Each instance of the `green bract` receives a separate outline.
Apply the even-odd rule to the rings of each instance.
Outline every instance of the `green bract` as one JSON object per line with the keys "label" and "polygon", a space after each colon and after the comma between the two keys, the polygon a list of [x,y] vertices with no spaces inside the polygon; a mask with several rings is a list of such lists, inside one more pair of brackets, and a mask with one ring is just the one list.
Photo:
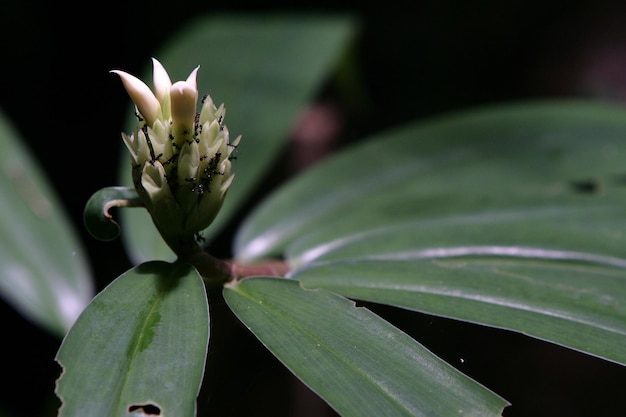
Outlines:
{"label": "green bract", "polygon": [[145,206],[149,211],[156,226],[167,242],[179,238],[186,238],[208,227],[218,212],[234,176],[231,172],[231,154],[239,142],[240,136],[230,143],[228,130],[223,123],[225,112],[223,103],[218,109],[209,95],[202,98],[201,112],[197,112],[198,93],[196,79],[198,67],[194,69],[186,80],[172,83],[168,74],[159,61],[153,59],[154,94],[141,80],[123,71],[116,70],[110,71],[119,75],[125,88],[134,102],[139,126],[131,135],[122,133],[122,137],[131,155],[133,183]]}

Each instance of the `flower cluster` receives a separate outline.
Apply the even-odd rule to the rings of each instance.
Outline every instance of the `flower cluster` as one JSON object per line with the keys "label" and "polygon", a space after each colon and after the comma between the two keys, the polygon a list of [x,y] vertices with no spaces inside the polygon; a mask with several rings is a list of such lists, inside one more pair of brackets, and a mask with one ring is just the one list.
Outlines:
{"label": "flower cluster", "polygon": [[197,112],[198,92],[196,78],[199,67],[195,68],[186,80],[172,83],[168,74],[159,61],[153,59],[154,92],[143,82],[131,74],[118,70],[110,71],[119,75],[126,90],[135,104],[139,127],[130,135],[122,133],[123,140],[131,154],[133,182],[138,193],[164,238],[188,237],[201,231],[210,225],[220,209],[225,196],[234,176],[231,172],[231,154],[238,145],[241,135],[230,144],[228,130],[224,124],[225,109],[223,105],[216,107],[210,96],[206,95],[202,100],[201,109]]}

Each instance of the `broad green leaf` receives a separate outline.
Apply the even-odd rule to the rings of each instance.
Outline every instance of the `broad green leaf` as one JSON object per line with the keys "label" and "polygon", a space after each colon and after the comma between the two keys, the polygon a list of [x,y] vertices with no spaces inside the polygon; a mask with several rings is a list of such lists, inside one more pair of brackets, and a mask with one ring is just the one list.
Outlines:
{"label": "broad green leaf", "polygon": [[277,192],[246,220],[236,239],[236,256],[242,260],[283,255],[295,269],[291,275],[309,287],[325,288],[342,295],[514,330],[626,365],[626,222],[626,184],[624,180],[626,153],[626,112],[623,107],[587,102],[543,102],[493,107],[468,111],[409,126],[377,136],[318,165]]}
{"label": "broad green leaf", "polygon": [[[624,255],[625,236],[615,230],[626,229],[626,219],[622,203],[613,199],[601,199],[588,198],[584,200],[565,199],[559,204],[544,204],[540,201],[528,201],[518,207],[499,209],[484,209],[460,214],[405,221],[391,222],[387,225],[372,229],[363,228],[362,232],[350,234],[337,239],[319,243],[319,236],[314,233],[302,238],[290,248],[292,263],[307,266],[335,260],[382,259],[432,258],[475,255],[507,255],[507,248],[516,249],[526,257],[549,257],[577,259],[621,266],[626,265],[619,257]],[[533,254],[531,248],[543,248],[541,253]],[[530,251],[520,251],[526,247]]]}
{"label": "broad green leaf", "polygon": [[[327,160],[284,186],[251,214],[239,230],[235,244],[236,256],[243,261],[286,253],[291,261],[298,264],[301,253],[313,247],[368,230],[402,225],[416,220],[445,221],[446,217],[477,216],[494,209],[505,209],[522,212],[527,209],[604,205],[615,207],[626,201],[623,163],[626,159],[626,112],[623,107],[583,102],[549,102],[497,106],[448,115],[382,133]],[[578,216],[583,223],[590,219]],[[586,186],[593,192],[584,192]]]}
{"label": "broad green leaf", "polygon": [[209,338],[209,319],[207,299],[202,279],[191,266],[154,261],[137,266],[116,279],[93,299],[64,339],[56,358],[64,370],[57,383],[57,394],[63,403],[59,417],[83,416],[98,417],[115,417],[136,415],[195,416],[196,400],[202,380]]}
{"label": "broad green leaf", "polygon": [[417,221],[362,233],[312,248],[301,255],[311,263],[292,274],[307,286],[326,288],[348,297],[382,303],[522,332],[626,365],[626,259],[617,257],[623,254],[624,236],[615,230],[626,230],[626,218],[623,205],[593,204],[593,200],[585,204],[486,212],[434,220]]}
{"label": "broad green leaf", "polygon": [[626,282],[626,261],[622,261],[621,268],[587,263],[586,258],[574,263],[562,253],[523,248],[490,246],[492,247],[465,247],[467,255],[463,257],[449,247],[450,256],[440,254],[422,258],[420,252],[385,257],[356,259],[314,267],[293,275],[308,288],[323,288],[351,298],[391,305],[427,313],[520,332],[608,360],[626,365],[626,298],[623,293]]}
{"label": "broad green leaf", "polygon": [[[224,103],[227,111],[225,121],[232,139],[241,134],[242,140],[237,150],[233,168],[235,178],[222,209],[214,222],[202,235],[209,240],[241,209],[248,196],[257,192],[254,188],[259,184],[277,158],[283,144],[299,113],[328,77],[356,31],[355,21],[343,16],[309,16],[282,14],[252,15],[216,15],[203,18],[188,26],[159,50],[156,56],[168,71],[173,81],[185,79],[194,68],[199,65],[198,86],[200,93],[209,92],[217,105]],[[174,260],[174,256],[159,236],[145,210],[123,210],[122,215],[122,232],[132,259],[139,261],[154,259]],[[123,153],[121,179],[122,184],[131,185],[130,167],[126,152]],[[151,66],[141,79],[152,80]],[[136,121],[127,123],[126,132],[133,130]]]}
{"label": "broad green leaf", "polygon": [[92,275],[84,252],[73,225],[69,220],[54,190],[40,167],[13,126],[0,114],[0,212],[0,296],[26,317],[59,337],[65,334],[94,294]]}
{"label": "broad green leaf", "polygon": [[231,309],[279,360],[332,407],[343,416],[449,416],[453,415],[500,416],[507,402],[448,365],[411,338],[365,308],[358,308],[350,301],[327,291],[303,289],[297,281],[274,278],[250,278],[224,289],[224,296]]}

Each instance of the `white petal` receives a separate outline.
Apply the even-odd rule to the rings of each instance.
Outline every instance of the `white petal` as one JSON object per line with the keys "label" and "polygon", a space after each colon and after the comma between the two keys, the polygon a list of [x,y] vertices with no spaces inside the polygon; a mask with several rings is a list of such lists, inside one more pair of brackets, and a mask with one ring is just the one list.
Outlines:
{"label": "white petal", "polygon": [[119,75],[126,90],[136,106],[139,112],[150,126],[156,119],[160,117],[161,112],[159,102],[148,86],[144,82],[132,75],[120,70],[113,70],[109,72]]}
{"label": "white petal", "polygon": [[172,122],[175,124],[177,129],[186,131],[191,134],[194,124],[197,104],[198,92],[195,86],[185,81],[179,81],[172,85],[170,89],[171,113]]}
{"label": "white petal", "polygon": [[146,162],[144,165],[141,177],[141,184],[148,195],[150,199],[151,204],[154,205],[161,200],[168,197],[168,193],[169,187],[167,187],[167,180],[164,168],[161,164],[157,162],[153,164]]}
{"label": "white petal", "polygon": [[216,119],[216,114],[217,110],[212,99],[210,95],[207,95],[205,98],[201,108],[200,114],[200,118],[199,120],[202,125],[206,122],[211,122]]}
{"label": "white petal", "polygon": [[137,164],[143,165],[148,161],[152,161],[152,159],[149,146],[144,133],[141,129],[134,132],[134,133],[137,150]]}
{"label": "white petal", "polygon": [[158,100],[162,103],[164,98],[169,94],[169,90],[172,84],[171,80],[167,72],[160,62],[154,58],[152,58],[153,64],[153,79],[155,94]]}
{"label": "white petal", "polygon": [[189,143],[185,143],[181,149],[178,159],[178,178],[184,181],[191,179],[195,180],[198,175],[198,169],[200,161],[198,149],[198,144],[194,142]]}
{"label": "white petal", "polygon": [[231,148],[236,148],[239,144],[241,140],[242,136],[243,135],[239,135],[231,144]]}
{"label": "white petal", "polygon": [[192,85],[194,89],[198,90],[197,89],[197,73],[200,67],[201,66],[197,66],[190,74],[187,79],[186,82]]}
{"label": "white petal", "polygon": [[222,199],[225,195],[234,179],[235,175],[234,173],[232,174],[231,174],[222,182],[220,186],[220,190],[222,194]]}
{"label": "white petal", "polygon": [[162,152],[161,161],[169,161],[173,154],[173,149],[171,141],[168,136],[169,132],[168,128],[169,122],[167,126],[160,120],[157,120],[152,127],[148,129],[150,133],[153,146],[155,153],[157,156]]}
{"label": "white petal", "polygon": [[198,168],[199,163],[198,146],[194,141],[190,143],[185,143],[182,147],[179,154],[177,176],[180,184],[184,184],[187,186],[178,186],[176,193],[176,199],[183,212],[187,213],[194,208],[200,191],[199,187]]}
{"label": "white petal", "polygon": [[124,143],[130,152],[133,164],[138,164],[138,153],[139,151],[138,146],[138,142],[136,139],[134,134],[128,135],[123,132],[121,134]]}

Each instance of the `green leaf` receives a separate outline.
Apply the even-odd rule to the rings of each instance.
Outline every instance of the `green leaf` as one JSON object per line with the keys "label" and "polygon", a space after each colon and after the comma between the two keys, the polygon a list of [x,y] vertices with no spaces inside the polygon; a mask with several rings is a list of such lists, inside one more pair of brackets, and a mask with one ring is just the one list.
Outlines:
{"label": "green leaf", "polygon": [[224,289],[224,296],[229,306],[262,343],[308,386],[344,417],[355,416],[446,416],[457,415],[500,416],[503,409],[508,403],[448,365],[405,334],[365,308],[358,308],[350,301],[327,291],[303,289],[296,281],[273,278],[250,278]]}
{"label": "green leaf", "polygon": [[[474,249],[474,257],[461,257],[453,254],[448,258],[434,256],[423,259],[416,253],[413,259],[409,255],[356,259],[314,267],[293,275],[307,287],[327,289],[351,298],[397,306],[408,309],[520,332],[605,359],[626,365],[626,298],[623,293],[626,282],[625,260],[621,268],[604,265],[585,264],[585,259],[573,263],[571,259],[550,258],[550,255],[562,255],[557,252],[542,251],[519,248],[491,246],[487,247],[465,247],[468,251]],[[501,254],[496,258],[486,258],[499,250]],[[517,254],[507,258],[506,251]],[[524,250],[528,250],[528,260],[524,256]],[[484,256],[478,257],[482,249]]]}
{"label": "green leaf", "polygon": [[620,106],[582,102],[542,102],[489,107],[446,116],[383,133],[328,160],[283,187],[245,221],[236,239],[236,255],[241,261],[282,254],[295,269],[291,275],[308,287],[324,288],[352,298],[378,302],[472,322],[514,330],[626,365],[626,284],[626,192],[624,179],[626,155],[626,111]]}
{"label": "green leaf", "polygon": [[[225,121],[232,139],[242,133],[243,138],[235,154],[237,158],[233,164],[234,179],[223,207],[215,221],[203,234],[206,239],[213,237],[242,207],[274,163],[298,114],[311,99],[331,72],[356,31],[355,21],[345,16],[304,16],[284,14],[250,15],[216,15],[203,18],[189,25],[155,55],[168,71],[173,81],[186,78],[194,67],[200,65],[198,80],[199,90],[209,92],[217,105],[224,103],[227,110]],[[174,260],[174,256],[159,236],[146,212],[126,210],[122,214],[122,232],[132,259],[139,261],[154,259]],[[120,180],[122,184],[131,185],[130,167],[125,149]],[[152,80],[151,66],[141,79]],[[133,130],[136,124],[135,120],[128,123],[126,132]]]}
{"label": "green leaf", "polygon": [[69,220],[55,192],[38,163],[31,155],[15,128],[5,119],[4,114],[0,113],[0,210],[0,282],[0,295],[25,317],[59,337],[65,334],[94,294],[92,275],[84,252],[73,225]]}
{"label": "green leaf", "polygon": [[154,261],[140,265],[120,276],[95,297],[81,315],[64,340],[56,358],[64,370],[57,383],[57,394],[63,403],[59,417],[81,416],[102,417],[141,415],[186,416],[195,416],[196,399],[201,385],[209,337],[209,320],[207,299],[202,279],[191,266]]}
{"label": "green leaf", "polygon": [[84,215],[84,223],[89,233],[97,239],[105,241],[116,239],[119,235],[120,231],[119,225],[109,210],[115,207],[144,207],[136,191],[133,187],[106,187],[94,193],[85,206]]}
{"label": "green leaf", "polygon": [[[496,209],[522,212],[529,209],[602,205],[614,209],[625,202],[623,177],[626,154],[626,113],[623,107],[586,102],[545,102],[515,104],[471,110],[409,125],[377,135],[332,157],[290,182],[255,209],[239,230],[235,244],[236,256],[242,260],[251,260],[286,252],[293,263],[307,262],[301,254],[316,246],[369,230],[420,220],[444,222],[447,217],[474,216]],[[569,243],[570,239],[556,239],[559,243]]]}

